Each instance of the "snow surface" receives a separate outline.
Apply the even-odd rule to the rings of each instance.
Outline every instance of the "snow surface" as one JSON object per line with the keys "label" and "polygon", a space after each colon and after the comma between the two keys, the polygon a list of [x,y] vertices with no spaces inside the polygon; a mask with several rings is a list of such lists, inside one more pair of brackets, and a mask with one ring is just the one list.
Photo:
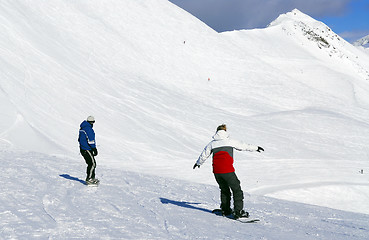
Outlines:
{"label": "snow surface", "polygon": [[[2,117],[0,124],[0,157],[3,168],[0,219],[0,238],[9,239],[305,239],[369,239],[369,180],[368,156],[369,128],[369,55],[346,42],[323,24],[296,10],[282,15],[266,28],[218,33],[188,13],[165,0],[21,1],[4,0],[0,4],[0,108]],[[246,196],[245,206],[252,216],[260,217],[261,223],[247,225],[209,214],[210,209],[219,207],[219,191],[211,171],[211,159],[197,170],[191,168],[220,123],[227,123],[229,133],[234,138],[265,147],[265,153],[236,152],[235,168]],[[95,129],[99,151],[97,177],[102,181],[98,188],[85,187],[81,182],[85,175],[85,163],[79,154],[77,140],[79,123],[92,113],[96,119]]]}
{"label": "snow surface", "polygon": [[369,35],[368,35],[366,36],[365,36],[359,39],[352,44],[355,46],[361,46],[367,48],[369,47]]}
{"label": "snow surface", "polygon": [[2,177],[2,187],[0,211],[1,239],[277,239],[333,239],[337,240],[356,239],[367,239],[369,230],[368,215],[341,211],[327,208],[286,201],[255,195],[246,195],[247,207],[251,214],[258,217],[261,221],[254,224],[245,224],[212,214],[211,210],[219,205],[219,189],[215,186],[144,174],[102,166],[99,167],[99,175],[102,180],[99,187],[90,187],[83,184],[81,172],[85,168],[75,159],[58,157],[37,153],[22,153],[2,152],[0,159],[5,168]]}

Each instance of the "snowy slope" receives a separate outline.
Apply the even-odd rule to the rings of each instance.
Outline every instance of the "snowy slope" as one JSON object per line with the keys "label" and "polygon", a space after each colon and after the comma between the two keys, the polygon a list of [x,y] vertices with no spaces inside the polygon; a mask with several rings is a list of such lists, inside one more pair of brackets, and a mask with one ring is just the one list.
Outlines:
{"label": "snowy slope", "polygon": [[320,207],[256,196],[246,196],[248,209],[253,216],[259,217],[261,221],[255,224],[242,223],[214,215],[210,211],[219,204],[217,187],[172,179],[134,173],[123,170],[100,167],[99,173],[102,184],[98,187],[87,187],[81,183],[80,173],[84,165],[74,159],[53,157],[37,153],[3,153],[0,156],[1,163],[7,167],[2,178],[3,191],[1,195],[0,216],[0,239],[210,239],[214,240],[227,239],[299,239],[303,240],[318,239],[352,240],[367,239],[369,235],[369,226],[368,215],[346,212]]}
{"label": "snowy slope", "polygon": [[[211,171],[211,160],[195,172],[191,167],[219,124],[227,123],[231,136],[249,143],[261,145],[267,150],[263,153],[236,153],[235,166],[244,190],[256,199],[261,195],[355,212],[369,214],[368,154],[369,126],[367,122],[369,97],[368,72],[369,56],[343,40],[324,25],[296,10],[281,16],[267,28],[223,33],[219,34],[194,17],[165,0],[92,0],[88,2],[52,1],[6,1],[0,3],[0,91],[0,109],[2,113],[0,124],[0,150],[16,160],[19,150],[37,152],[60,158],[70,158],[83,166],[69,175],[84,179],[84,161],[78,154],[77,134],[80,122],[91,114],[97,119],[95,127],[99,152],[98,160],[98,175],[114,169],[138,173],[162,177],[166,181],[186,181],[217,190]],[[192,192],[192,198],[202,198],[201,202],[209,202],[209,196],[198,196]],[[64,199],[63,187],[54,190]],[[10,205],[11,199],[2,197],[2,201]],[[41,195],[54,195],[45,190]],[[215,192],[214,202],[219,200]],[[48,179],[41,184],[50,184]]]}
{"label": "snowy slope", "polygon": [[360,39],[359,39],[353,43],[354,47],[355,45],[356,47],[369,55],[369,35],[364,37]]}
{"label": "snowy slope", "polygon": [[355,46],[359,46],[366,47],[366,49],[369,45],[369,35],[366,36],[359,39],[352,44]]}

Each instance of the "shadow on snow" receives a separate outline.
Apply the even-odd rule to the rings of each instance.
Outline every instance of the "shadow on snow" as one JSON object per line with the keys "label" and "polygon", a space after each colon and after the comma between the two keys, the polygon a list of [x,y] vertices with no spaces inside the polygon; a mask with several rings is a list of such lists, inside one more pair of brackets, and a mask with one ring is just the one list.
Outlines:
{"label": "shadow on snow", "polygon": [[212,211],[208,209],[203,208],[194,206],[195,205],[201,204],[202,203],[187,202],[181,201],[177,201],[164,198],[160,198],[161,203],[166,204],[172,204],[180,207],[192,209],[203,211],[208,213],[212,213]]}
{"label": "shadow on snow", "polygon": [[70,180],[76,181],[82,183],[84,185],[86,184],[85,181],[75,177],[73,177],[68,174],[63,174],[59,175],[59,176],[64,178]]}

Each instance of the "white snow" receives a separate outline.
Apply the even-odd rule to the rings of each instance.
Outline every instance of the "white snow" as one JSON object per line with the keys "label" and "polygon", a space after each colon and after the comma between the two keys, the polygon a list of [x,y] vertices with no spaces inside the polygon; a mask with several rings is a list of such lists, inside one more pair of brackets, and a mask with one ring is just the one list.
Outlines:
{"label": "white snow", "polygon": [[[157,0],[23,1],[4,0],[0,4],[0,139],[0,157],[3,168],[0,214],[0,239],[365,239],[369,237],[369,164],[368,159],[369,125],[367,120],[369,112],[369,55],[346,42],[323,24],[296,10],[280,16],[268,28],[218,33],[188,13],[165,0]],[[219,191],[211,171],[211,158],[199,169],[193,170],[192,166],[218,125],[226,122],[231,137],[264,147],[265,153],[235,152],[235,168],[245,194],[245,208],[262,222],[247,225],[210,214],[209,210],[219,207]],[[102,181],[98,188],[86,187],[81,182],[85,177],[85,163],[79,152],[77,139],[79,123],[91,114],[96,118],[95,130],[99,153],[97,157],[97,177]]]}
{"label": "white snow", "polygon": [[365,36],[357,40],[353,43],[354,46],[358,46],[359,48],[359,46],[363,47],[368,48],[369,44],[369,35]]}
{"label": "white snow", "polygon": [[246,195],[247,207],[251,214],[262,221],[255,224],[245,224],[211,214],[211,209],[219,207],[218,187],[181,180],[131,172],[123,169],[113,169],[108,166],[100,166],[98,172],[102,181],[99,187],[88,187],[82,184],[84,166],[75,159],[58,157],[37,153],[21,153],[1,152],[1,164],[7,167],[3,170],[0,212],[1,238],[6,239],[339,239],[367,239],[369,226],[367,215],[336,210],[293,202],[284,201],[252,194]]}

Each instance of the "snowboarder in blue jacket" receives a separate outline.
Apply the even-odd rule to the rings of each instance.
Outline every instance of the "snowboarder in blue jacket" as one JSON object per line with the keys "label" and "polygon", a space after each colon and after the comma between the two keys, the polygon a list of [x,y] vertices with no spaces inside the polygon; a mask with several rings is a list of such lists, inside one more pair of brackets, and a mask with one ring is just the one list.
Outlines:
{"label": "snowboarder in blue jacket", "polygon": [[95,174],[96,162],[95,158],[98,154],[98,152],[96,146],[95,137],[95,133],[93,129],[93,125],[95,122],[94,116],[90,116],[80,124],[79,137],[78,139],[80,148],[80,152],[84,158],[87,165],[87,171],[86,184],[96,184],[100,181],[99,180],[95,178]]}

